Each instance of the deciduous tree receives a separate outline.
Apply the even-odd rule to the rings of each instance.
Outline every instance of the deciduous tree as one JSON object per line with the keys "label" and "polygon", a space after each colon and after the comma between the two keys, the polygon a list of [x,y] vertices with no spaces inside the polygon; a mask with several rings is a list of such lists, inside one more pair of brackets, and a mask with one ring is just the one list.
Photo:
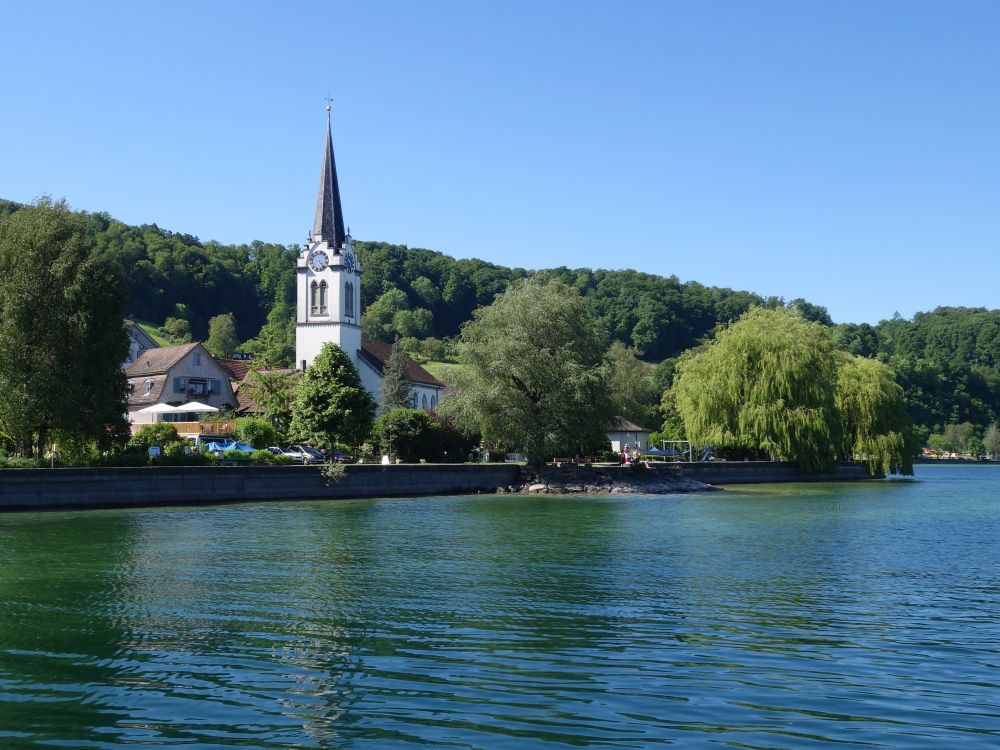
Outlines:
{"label": "deciduous tree", "polygon": [[120,269],[94,252],[94,240],[84,215],[71,212],[65,204],[45,199],[0,218],[0,353],[0,428],[18,441],[22,449],[30,452],[33,440],[39,453],[47,446],[49,431],[56,429],[107,446],[112,439],[125,434],[125,379],[120,367],[128,351],[128,339],[124,324],[125,290]]}
{"label": "deciduous tree", "polygon": [[383,374],[382,395],[382,409],[386,412],[400,408],[408,408],[412,406],[412,390],[409,378],[407,373],[406,356],[401,344],[398,340],[393,343]]}
{"label": "deciduous tree", "polygon": [[208,338],[205,342],[205,348],[216,356],[225,357],[235,352],[239,344],[235,317],[230,313],[225,313],[211,318],[209,322],[209,333]]}
{"label": "deciduous tree", "polygon": [[469,430],[478,430],[487,442],[501,443],[524,452],[531,463],[538,464],[554,456],[590,450],[607,442],[607,430],[614,410],[609,395],[603,359],[606,339],[577,291],[561,283],[534,279],[513,284],[489,306],[480,308],[462,330],[458,350],[463,367],[454,369],[450,376],[456,394],[442,401],[441,411],[454,417]]}
{"label": "deciduous tree", "polygon": [[361,383],[359,373],[348,356],[337,344],[327,343],[302,377],[293,409],[291,432],[301,440],[323,447],[333,448],[338,441],[352,445],[360,444],[370,433],[376,408],[375,402]]}

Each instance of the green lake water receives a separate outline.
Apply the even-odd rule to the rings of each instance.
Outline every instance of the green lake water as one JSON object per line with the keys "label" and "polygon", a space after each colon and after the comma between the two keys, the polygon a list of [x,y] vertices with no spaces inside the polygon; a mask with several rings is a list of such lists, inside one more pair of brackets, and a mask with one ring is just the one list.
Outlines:
{"label": "green lake water", "polygon": [[677,496],[529,497],[491,496],[0,515],[0,748],[240,747],[245,748],[646,748],[672,744],[685,748],[995,748],[1000,746],[1000,467],[918,467],[917,481],[761,486]]}

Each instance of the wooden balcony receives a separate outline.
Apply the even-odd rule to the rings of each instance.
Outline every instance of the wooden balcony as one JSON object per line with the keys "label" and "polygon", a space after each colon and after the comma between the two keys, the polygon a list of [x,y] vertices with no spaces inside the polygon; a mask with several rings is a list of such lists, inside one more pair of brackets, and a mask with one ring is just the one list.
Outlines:
{"label": "wooden balcony", "polygon": [[181,422],[171,422],[177,430],[180,435],[185,436],[210,435],[232,435],[235,431],[235,421],[228,421]]}

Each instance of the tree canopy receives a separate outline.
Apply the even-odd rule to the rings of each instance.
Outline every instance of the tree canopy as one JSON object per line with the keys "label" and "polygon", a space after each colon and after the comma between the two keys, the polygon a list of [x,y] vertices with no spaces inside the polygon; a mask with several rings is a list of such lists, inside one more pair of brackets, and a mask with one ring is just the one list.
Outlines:
{"label": "tree canopy", "polygon": [[370,433],[376,409],[375,401],[361,383],[359,374],[348,355],[337,344],[327,343],[303,375],[298,390],[292,413],[291,433],[302,440],[323,447],[335,447],[337,441],[354,445],[360,444]]}
{"label": "tree canopy", "polygon": [[829,331],[817,323],[809,323],[793,311],[756,308],[745,314],[738,322],[720,332],[713,342],[680,358],[673,388],[688,439],[698,444],[759,450],[783,460],[797,461],[806,471],[831,468],[842,431],[834,400],[836,359]]}
{"label": "tree canopy", "polygon": [[809,322],[794,310],[755,308],[718,334],[714,341],[681,357],[671,394],[689,439],[696,443],[763,451],[779,459],[795,461],[806,471],[830,469],[837,457],[865,459],[873,470],[912,472],[911,459],[914,448],[901,390],[888,367],[873,360],[847,355],[834,347],[830,329],[817,322]]}
{"label": "tree canopy", "polygon": [[69,211],[65,204],[44,199],[31,206],[0,217],[0,359],[0,426],[26,453],[31,451],[33,441],[41,453],[52,430],[104,445],[125,434],[125,379],[120,366],[128,353],[128,339],[124,324],[125,298],[121,269],[95,251],[94,237],[82,216]]}
{"label": "tree canopy", "polygon": [[472,321],[463,326],[457,352],[463,367],[454,369],[450,375],[455,395],[443,399],[441,408],[468,429],[479,431],[487,442],[501,444],[523,452],[535,464],[558,455],[573,454],[607,444],[607,430],[613,412],[603,360],[606,340],[577,291],[559,282],[536,279],[515,282],[490,305],[477,310]]}

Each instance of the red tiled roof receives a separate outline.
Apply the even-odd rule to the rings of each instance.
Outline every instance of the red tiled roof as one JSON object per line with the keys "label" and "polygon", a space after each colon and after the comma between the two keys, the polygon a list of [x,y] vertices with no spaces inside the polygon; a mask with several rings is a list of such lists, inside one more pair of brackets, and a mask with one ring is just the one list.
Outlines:
{"label": "red tiled roof", "polygon": [[217,357],[213,357],[219,364],[230,372],[234,380],[241,381],[245,380],[250,370],[257,368],[252,368],[252,360],[240,360]]}
{"label": "red tiled roof", "polygon": [[[381,373],[384,373],[385,365],[389,358],[392,346],[387,343],[363,339],[360,354]],[[406,364],[407,376],[411,382],[440,388],[444,388],[444,384],[404,353]]]}

